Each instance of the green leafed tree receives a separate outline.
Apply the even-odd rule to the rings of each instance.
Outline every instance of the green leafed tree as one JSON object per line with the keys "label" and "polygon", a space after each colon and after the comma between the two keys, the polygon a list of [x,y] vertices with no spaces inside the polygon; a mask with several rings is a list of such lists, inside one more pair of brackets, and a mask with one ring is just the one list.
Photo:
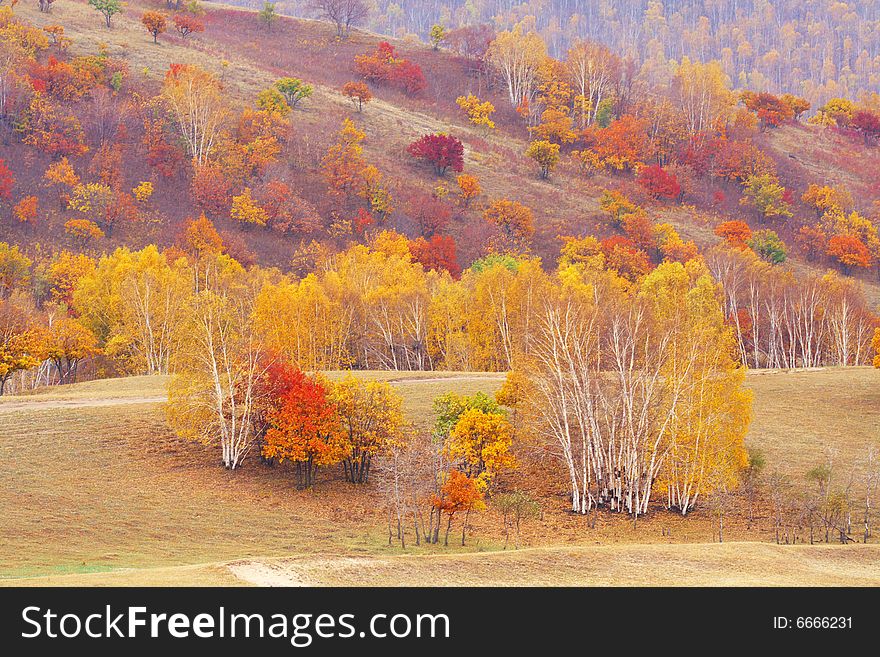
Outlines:
{"label": "green leafed tree", "polygon": [[275,3],[265,1],[259,12],[259,19],[265,25],[267,30],[271,31],[272,24],[276,21],[278,16],[276,11],[276,7]]}
{"label": "green leafed tree", "polygon": [[430,39],[432,46],[435,51],[439,49],[440,44],[446,39],[447,31],[443,25],[439,24],[432,25],[430,32]]}
{"label": "green leafed tree", "polygon": [[89,0],[88,4],[104,16],[107,29],[111,27],[111,20],[114,15],[122,12],[122,4],[120,0]]}
{"label": "green leafed tree", "polygon": [[787,258],[787,247],[777,233],[772,230],[767,229],[754,232],[751,238],[748,239],[746,243],[760,258],[771,264],[781,264],[785,262]]}
{"label": "green leafed tree", "polygon": [[744,184],[743,191],[744,195],[740,202],[742,205],[751,206],[765,219],[770,219],[779,217],[783,218],[792,217],[790,205],[786,199],[786,191],[773,174],[749,175]]}
{"label": "green leafed tree", "polygon": [[274,83],[274,87],[283,95],[288,104],[292,108],[296,108],[301,101],[311,96],[313,92],[313,87],[297,78],[286,77],[278,80]]}

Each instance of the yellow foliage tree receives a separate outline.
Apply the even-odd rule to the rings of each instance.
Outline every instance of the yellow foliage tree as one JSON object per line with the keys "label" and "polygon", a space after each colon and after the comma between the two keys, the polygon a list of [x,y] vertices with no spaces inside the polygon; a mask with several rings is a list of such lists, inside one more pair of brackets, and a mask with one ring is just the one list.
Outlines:
{"label": "yellow foliage tree", "polygon": [[488,412],[475,408],[464,411],[451,431],[444,449],[445,455],[454,463],[459,463],[463,472],[475,479],[482,490],[486,490],[491,482],[499,473],[516,467],[516,460],[511,451],[513,434],[511,425],[504,414]]}
{"label": "yellow foliage tree", "polygon": [[232,218],[247,226],[253,225],[264,226],[268,223],[268,212],[258,204],[252,196],[250,188],[245,187],[242,194],[233,197],[232,202],[231,214]]}
{"label": "yellow foliage tree", "polygon": [[476,96],[471,93],[466,96],[461,96],[456,99],[456,103],[467,115],[469,119],[474,125],[485,128],[488,130],[494,129],[495,124],[490,117],[495,111],[494,105],[488,101],[482,101]]}
{"label": "yellow foliage tree", "polygon": [[373,457],[395,447],[403,446],[403,436],[404,420],[402,410],[402,397],[389,383],[378,381],[365,381],[350,375],[331,386],[329,398],[334,405],[351,450],[343,461],[346,480],[352,483],[367,483]]}

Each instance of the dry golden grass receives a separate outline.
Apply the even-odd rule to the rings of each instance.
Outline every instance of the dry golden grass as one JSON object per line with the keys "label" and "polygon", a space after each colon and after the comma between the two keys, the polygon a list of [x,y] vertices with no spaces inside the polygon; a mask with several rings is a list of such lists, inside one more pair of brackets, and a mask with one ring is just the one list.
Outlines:
{"label": "dry golden grass", "polygon": [[880,545],[854,546],[850,551],[828,546],[781,546],[758,543],[716,543],[677,545],[632,545],[538,548],[501,552],[379,558],[331,558],[309,557],[230,564],[231,571],[247,582],[259,585],[288,584],[346,586],[386,585],[391,586],[606,586],[778,586],[835,585],[868,586],[880,584]]}
{"label": "dry golden grass", "polygon": [[[209,562],[252,556],[278,555],[334,549],[342,552],[365,553],[382,550],[381,530],[376,523],[372,496],[352,494],[333,469],[315,492],[296,491],[287,468],[271,469],[250,464],[233,474],[218,467],[214,450],[178,440],[166,428],[160,404],[151,401],[164,395],[164,377],[133,377],[45,389],[29,395],[5,397],[0,404],[0,444],[8,464],[0,473],[0,503],[3,507],[6,539],[0,546],[0,576],[77,573],[112,569]],[[428,417],[433,396],[449,390],[471,393],[483,388],[491,391],[501,382],[498,375],[467,375],[462,379],[434,372],[422,385],[414,382],[425,374],[395,374],[405,393],[409,417]]]}
{"label": "dry golden grass", "polygon": [[[713,545],[714,523],[705,510],[687,518],[657,510],[634,526],[622,516],[601,514],[596,529],[589,529],[583,518],[567,514],[564,485],[543,498],[544,517],[524,527],[523,545],[541,549],[503,552],[498,519],[492,511],[476,518],[467,546],[390,548],[373,487],[354,490],[330,471],[313,491],[297,491],[287,468],[267,468],[251,462],[234,474],[219,468],[213,449],[180,441],[166,430],[160,404],[134,402],[163,395],[162,377],[137,377],[72,385],[4,399],[0,403],[0,444],[5,462],[0,474],[0,504],[4,510],[4,537],[0,545],[0,577],[8,583],[79,584],[226,584],[233,581],[224,563],[235,561],[235,571],[259,584],[267,569],[280,577],[331,584],[362,583],[350,559],[368,559],[377,583],[565,584],[694,583],[718,584],[863,583],[876,580],[877,547],[781,547],[753,542],[771,540],[771,523],[765,515],[750,530],[736,514],[727,519],[726,540],[750,542]],[[796,485],[807,486],[803,474],[823,459],[827,446],[835,447],[840,477],[861,458],[868,444],[879,446],[880,372],[866,367],[798,372],[751,373],[747,382],[755,391],[755,418],[748,441],[766,452],[769,468],[785,471]],[[445,391],[493,393],[503,380],[499,374],[378,372],[359,375],[392,380],[404,396],[407,416],[423,424],[429,421],[432,399]],[[296,557],[289,568],[274,559]],[[456,532],[449,542],[459,544]]]}
{"label": "dry golden grass", "polygon": [[16,587],[21,586],[125,586],[138,587],[145,586],[168,587],[239,586],[247,586],[252,584],[235,575],[225,563],[210,563],[167,567],[120,569],[108,571],[13,578],[0,578],[0,586]]}
{"label": "dry golden grass", "polygon": [[853,368],[834,368],[812,371],[751,372],[746,382],[754,391],[754,421],[746,444],[761,448],[766,453],[768,470],[778,469],[791,477],[795,484],[805,485],[804,476],[808,470],[824,462],[828,448],[836,452],[835,461],[838,483],[845,484],[850,472],[858,470],[870,444],[880,450],[880,370],[868,367]]}

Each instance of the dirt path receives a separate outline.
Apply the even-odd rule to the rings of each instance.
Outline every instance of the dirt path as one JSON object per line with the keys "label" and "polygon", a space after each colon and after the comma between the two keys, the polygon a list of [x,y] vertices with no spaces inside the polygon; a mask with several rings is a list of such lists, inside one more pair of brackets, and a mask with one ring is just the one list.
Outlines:
{"label": "dirt path", "polygon": [[113,398],[96,398],[61,400],[43,400],[0,402],[0,413],[27,410],[50,410],[92,407],[104,407],[124,405],[145,404],[163,403],[167,401],[167,396],[148,396]]}
{"label": "dirt path", "polygon": [[236,577],[244,582],[255,586],[270,587],[304,587],[313,585],[307,579],[288,565],[257,561],[241,561],[226,565],[227,569]]}

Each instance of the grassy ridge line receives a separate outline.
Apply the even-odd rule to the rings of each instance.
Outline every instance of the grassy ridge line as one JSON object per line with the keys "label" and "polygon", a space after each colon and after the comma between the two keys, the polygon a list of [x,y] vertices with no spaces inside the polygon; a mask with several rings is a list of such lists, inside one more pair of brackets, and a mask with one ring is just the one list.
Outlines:
{"label": "grassy ridge line", "polygon": [[650,585],[655,586],[875,586],[880,585],[880,546],[784,546],[760,543],[741,542],[668,545],[657,544],[573,547],[530,548],[517,551],[393,556],[382,558],[303,555],[285,558],[255,559],[162,568],[129,569],[95,573],[7,579],[0,579],[0,586],[195,586],[300,585],[323,586],[418,586],[440,582],[452,586],[539,586],[543,585],[586,586]]}

